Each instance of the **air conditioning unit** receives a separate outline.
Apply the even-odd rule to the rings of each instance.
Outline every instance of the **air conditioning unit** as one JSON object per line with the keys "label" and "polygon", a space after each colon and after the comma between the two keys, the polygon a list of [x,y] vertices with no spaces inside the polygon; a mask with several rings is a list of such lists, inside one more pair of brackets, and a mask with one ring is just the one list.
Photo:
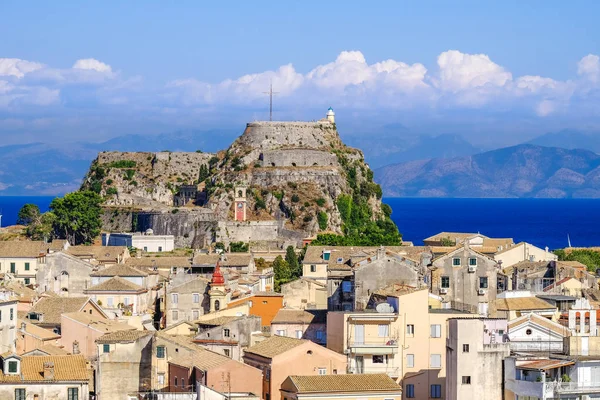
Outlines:
{"label": "air conditioning unit", "polygon": [[448,289],[446,288],[440,288],[439,291],[440,294],[446,294],[448,293]]}
{"label": "air conditioning unit", "polygon": [[478,295],[484,295],[486,294],[486,290],[484,289],[478,289]]}
{"label": "air conditioning unit", "polygon": [[468,266],[468,271],[469,273],[473,273],[476,272],[476,266],[472,265]]}

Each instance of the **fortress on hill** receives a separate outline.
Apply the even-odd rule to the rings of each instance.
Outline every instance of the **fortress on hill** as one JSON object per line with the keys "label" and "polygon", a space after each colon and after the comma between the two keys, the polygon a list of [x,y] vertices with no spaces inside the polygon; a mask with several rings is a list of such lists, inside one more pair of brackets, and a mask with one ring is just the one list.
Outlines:
{"label": "fortress on hill", "polygon": [[259,121],[248,123],[243,133],[226,149],[215,154],[196,152],[102,152],[95,158],[81,188],[95,190],[105,197],[104,229],[111,231],[144,231],[151,228],[155,234],[174,234],[177,246],[203,247],[214,241],[229,242],[239,241],[263,243],[280,246],[300,242],[305,238],[322,232],[341,233],[342,219],[336,203],[340,195],[353,196],[358,191],[368,197],[368,203],[374,218],[381,214],[381,190],[372,180],[372,172],[364,161],[362,151],[344,146],[336,129],[334,111],[330,107],[324,118],[318,121],[304,122]]}

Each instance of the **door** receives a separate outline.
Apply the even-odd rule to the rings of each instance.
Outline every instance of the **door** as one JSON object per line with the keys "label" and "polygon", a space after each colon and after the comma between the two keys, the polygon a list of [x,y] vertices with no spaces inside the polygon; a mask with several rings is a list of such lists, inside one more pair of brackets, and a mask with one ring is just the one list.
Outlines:
{"label": "door", "polygon": [[355,325],[355,344],[364,344],[364,329],[365,329],[364,325]]}
{"label": "door", "polygon": [[364,373],[364,357],[362,356],[356,356],[355,358],[357,374],[361,374]]}

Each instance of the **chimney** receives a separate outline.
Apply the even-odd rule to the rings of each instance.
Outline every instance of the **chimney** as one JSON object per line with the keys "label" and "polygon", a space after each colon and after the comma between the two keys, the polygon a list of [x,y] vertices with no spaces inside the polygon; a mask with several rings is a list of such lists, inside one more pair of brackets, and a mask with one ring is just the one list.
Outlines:
{"label": "chimney", "polygon": [[79,343],[76,339],[73,343],[73,347],[72,352],[74,355],[79,354],[80,354],[79,345]]}
{"label": "chimney", "polygon": [[27,323],[23,322],[21,324],[21,330],[22,332],[26,332],[26,324]]}
{"label": "chimney", "polygon": [[43,376],[45,380],[53,380],[55,379],[54,372],[54,362],[50,361],[46,362],[44,362],[43,366],[44,370],[43,372]]}

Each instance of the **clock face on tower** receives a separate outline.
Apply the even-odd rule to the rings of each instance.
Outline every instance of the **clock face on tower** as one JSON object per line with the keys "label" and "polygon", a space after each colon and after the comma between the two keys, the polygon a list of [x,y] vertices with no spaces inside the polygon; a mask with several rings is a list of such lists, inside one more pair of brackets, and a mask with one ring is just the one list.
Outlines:
{"label": "clock face on tower", "polygon": [[242,209],[243,205],[242,203],[238,203],[237,207],[239,208],[237,209]]}

